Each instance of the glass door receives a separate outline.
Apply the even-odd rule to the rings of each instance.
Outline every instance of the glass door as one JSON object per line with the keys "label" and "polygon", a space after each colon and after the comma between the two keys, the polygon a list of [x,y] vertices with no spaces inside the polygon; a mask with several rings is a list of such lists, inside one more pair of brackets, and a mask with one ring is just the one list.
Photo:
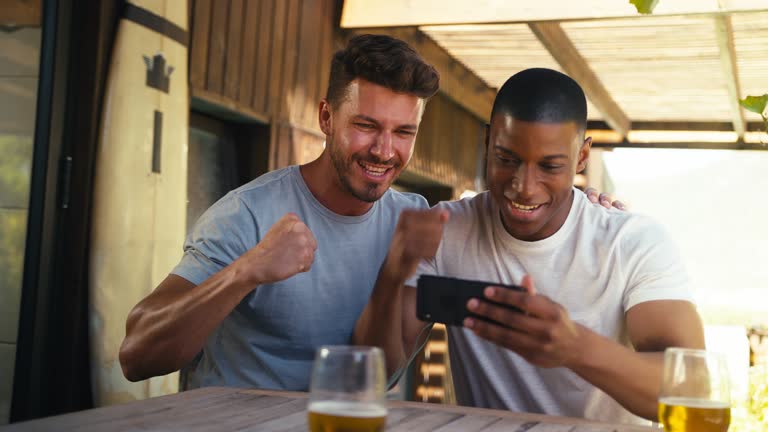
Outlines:
{"label": "glass door", "polygon": [[13,383],[20,306],[31,180],[41,39],[41,1],[10,1],[10,5],[0,8],[0,424],[8,423]]}

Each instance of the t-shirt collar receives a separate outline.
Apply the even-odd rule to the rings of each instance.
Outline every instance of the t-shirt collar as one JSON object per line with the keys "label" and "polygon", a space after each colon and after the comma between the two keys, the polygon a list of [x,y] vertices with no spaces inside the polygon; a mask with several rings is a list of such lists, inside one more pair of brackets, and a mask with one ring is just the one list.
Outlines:
{"label": "t-shirt collar", "polygon": [[373,205],[365,214],[357,216],[352,216],[340,215],[332,211],[326,207],[312,194],[303,177],[301,174],[299,165],[291,166],[291,175],[295,182],[298,188],[310,204],[321,214],[326,217],[342,223],[358,223],[366,221],[375,214],[381,204],[380,201],[386,197],[390,193],[389,188],[379,200],[375,201]]}

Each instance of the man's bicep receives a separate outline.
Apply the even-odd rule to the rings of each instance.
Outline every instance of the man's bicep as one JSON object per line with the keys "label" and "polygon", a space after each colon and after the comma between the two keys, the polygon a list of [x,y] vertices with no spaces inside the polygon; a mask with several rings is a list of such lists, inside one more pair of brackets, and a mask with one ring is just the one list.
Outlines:
{"label": "man's bicep", "polygon": [[637,304],[628,310],[626,314],[627,326],[630,339],[637,352],[653,352],[662,351],[668,347],[704,348],[704,339],[703,326],[699,315],[693,303],[683,300],[655,300]]}
{"label": "man's bicep", "polygon": [[176,297],[184,294],[195,288],[197,284],[181,276],[174,274],[169,274],[153,292],[160,296],[169,297]]}
{"label": "man's bicep", "polygon": [[139,305],[139,307],[154,310],[165,307],[177,301],[196,287],[197,284],[185,278],[175,274],[169,274]]}
{"label": "man's bicep", "polygon": [[197,286],[197,285],[189,280],[174,274],[169,274],[158,286],[135,306],[133,308],[127,318],[126,325],[127,332],[130,333],[135,327],[137,323],[143,316],[165,310],[170,306],[176,303]]}

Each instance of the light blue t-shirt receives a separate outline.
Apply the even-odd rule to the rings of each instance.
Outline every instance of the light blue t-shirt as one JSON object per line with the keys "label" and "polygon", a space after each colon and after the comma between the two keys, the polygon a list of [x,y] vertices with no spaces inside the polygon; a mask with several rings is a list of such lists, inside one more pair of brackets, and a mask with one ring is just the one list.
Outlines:
{"label": "light blue t-shirt", "polygon": [[183,259],[171,272],[198,285],[228,265],[259,242],[274,223],[288,212],[295,212],[317,238],[318,246],[311,269],[280,282],[255,287],[210,335],[199,355],[185,368],[188,388],[217,385],[292,390],[307,390],[315,350],[323,344],[348,344],[357,319],[368,301],[381,265],[386,255],[400,212],[408,208],[429,208],[426,200],[419,195],[388,190],[363,216],[341,216],[324,207],[310,192],[297,165],[268,173],[227,194],[202,215],[185,242]]}

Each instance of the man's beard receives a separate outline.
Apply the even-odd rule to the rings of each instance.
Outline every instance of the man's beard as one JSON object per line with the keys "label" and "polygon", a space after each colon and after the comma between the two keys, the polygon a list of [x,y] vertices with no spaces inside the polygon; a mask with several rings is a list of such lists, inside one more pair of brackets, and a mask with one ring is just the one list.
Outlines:
{"label": "man's beard", "polygon": [[[372,203],[380,199],[389,187],[389,185],[366,182],[363,188],[355,189],[352,184],[353,170],[356,169],[355,164],[357,164],[355,155],[351,155],[347,160],[334,144],[331,139],[328,139],[327,144],[330,154],[332,162],[342,187],[358,200],[366,202]],[[382,162],[377,160],[371,160],[370,163],[382,164]],[[400,164],[395,164],[391,169],[396,170]]]}

